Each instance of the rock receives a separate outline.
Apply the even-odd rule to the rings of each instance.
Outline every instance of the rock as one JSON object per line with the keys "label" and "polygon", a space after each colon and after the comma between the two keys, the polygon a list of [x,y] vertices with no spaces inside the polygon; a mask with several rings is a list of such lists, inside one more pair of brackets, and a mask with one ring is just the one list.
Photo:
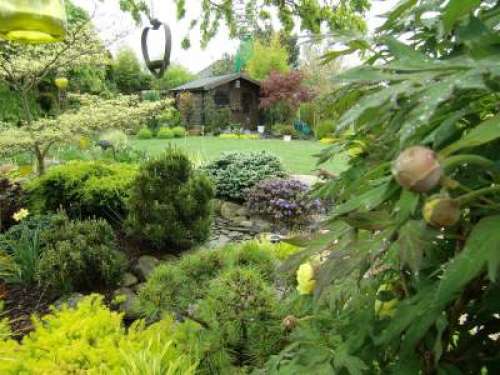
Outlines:
{"label": "rock", "polygon": [[122,279],[121,286],[126,287],[130,287],[138,283],[138,278],[133,274],[128,272],[124,274]]}
{"label": "rock", "polygon": [[140,283],[135,285],[131,288],[133,289],[135,293],[138,293],[140,289],[144,287],[146,283]]}
{"label": "rock", "polygon": [[245,218],[248,216],[248,212],[246,208],[243,206],[231,202],[227,202],[225,201],[221,204],[220,209],[220,215],[225,219],[230,221],[234,221],[236,219],[241,217]]}
{"label": "rock", "polygon": [[172,254],[167,253],[167,254],[162,255],[160,259],[164,262],[174,262],[178,260],[179,258],[176,256]]}
{"label": "rock", "polygon": [[137,296],[132,289],[124,287],[115,291],[113,295],[115,298],[120,296],[124,296],[125,300],[119,304],[119,310],[124,313],[124,317],[127,319],[132,320],[138,319],[140,314],[139,313],[137,306],[138,297]]}
{"label": "rock", "polygon": [[226,245],[231,242],[232,239],[229,237],[225,235],[221,235],[220,237],[215,240],[211,241],[207,244],[207,247],[212,248],[217,248],[222,247]]}
{"label": "rock", "polygon": [[153,256],[145,255],[139,258],[134,268],[135,274],[142,280],[146,280],[153,271],[155,267],[159,264],[159,260]]}
{"label": "rock", "polygon": [[59,309],[64,305],[66,305],[71,308],[75,308],[78,304],[78,303],[86,296],[80,293],[70,293],[72,294],[65,295],[61,297],[54,302],[54,306],[58,309]]}
{"label": "rock", "polygon": [[267,232],[271,232],[273,228],[273,227],[272,223],[268,222],[268,221],[261,218],[253,218],[253,227],[256,232],[260,233]]}

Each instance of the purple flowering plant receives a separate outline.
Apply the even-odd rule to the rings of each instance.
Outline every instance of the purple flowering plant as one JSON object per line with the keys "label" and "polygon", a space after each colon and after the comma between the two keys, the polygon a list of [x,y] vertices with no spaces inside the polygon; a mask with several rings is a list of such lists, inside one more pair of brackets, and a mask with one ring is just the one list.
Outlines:
{"label": "purple flowering plant", "polygon": [[248,191],[246,204],[248,208],[252,213],[264,216],[270,218],[275,222],[293,226],[305,223],[310,219],[312,215],[320,212],[323,207],[322,202],[318,199],[313,198],[308,195],[308,186],[300,181],[291,179],[270,179],[260,182]]}

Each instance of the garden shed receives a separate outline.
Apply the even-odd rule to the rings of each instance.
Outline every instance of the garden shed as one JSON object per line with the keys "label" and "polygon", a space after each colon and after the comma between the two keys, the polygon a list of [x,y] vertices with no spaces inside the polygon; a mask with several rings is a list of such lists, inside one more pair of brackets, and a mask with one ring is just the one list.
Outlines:
{"label": "garden shed", "polygon": [[229,108],[231,113],[231,123],[238,124],[244,129],[255,130],[259,121],[260,115],[259,106],[260,82],[252,79],[243,73],[234,73],[232,74],[204,78],[192,81],[170,90],[176,96],[176,101],[181,93],[188,92],[192,94],[192,110],[189,117],[189,125],[193,126],[200,125],[206,125],[207,112],[210,106],[215,106],[216,109]]}

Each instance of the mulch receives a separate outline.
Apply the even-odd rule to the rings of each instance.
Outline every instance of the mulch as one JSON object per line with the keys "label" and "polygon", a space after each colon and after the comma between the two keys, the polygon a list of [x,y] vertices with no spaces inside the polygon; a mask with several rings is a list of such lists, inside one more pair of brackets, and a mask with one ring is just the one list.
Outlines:
{"label": "mulch", "polygon": [[33,287],[12,286],[0,285],[0,290],[1,298],[5,303],[2,317],[7,317],[10,321],[12,331],[14,339],[20,339],[27,334],[33,329],[32,318],[33,315],[42,316],[50,311],[49,306],[53,301],[53,299],[49,299],[44,291]]}

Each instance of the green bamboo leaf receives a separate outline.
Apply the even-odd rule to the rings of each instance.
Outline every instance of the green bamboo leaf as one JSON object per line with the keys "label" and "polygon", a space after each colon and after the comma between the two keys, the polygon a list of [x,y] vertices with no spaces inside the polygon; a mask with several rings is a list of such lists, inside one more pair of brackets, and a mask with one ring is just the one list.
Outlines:
{"label": "green bamboo leaf", "polygon": [[413,48],[403,43],[392,37],[387,37],[382,39],[388,47],[390,53],[401,63],[405,63],[411,65],[421,65],[425,64],[430,60],[426,56],[417,51]]}
{"label": "green bamboo leaf", "polygon": [[469,132],[459,140],[445,148],[440,152],[440,156],[445,157],[465,148],[477,147],[495,140],[500,137],[500,116],[498,113],[497,115],[483,122]]}
{"label": "green bamboo leaf", "polygon": [[482,0],[450,0],[444,11],[443,16],[443,23],[445,32],[449,32],[453,27],[458,20],[468,14],[472,12],[475,8],[479,6]]}

